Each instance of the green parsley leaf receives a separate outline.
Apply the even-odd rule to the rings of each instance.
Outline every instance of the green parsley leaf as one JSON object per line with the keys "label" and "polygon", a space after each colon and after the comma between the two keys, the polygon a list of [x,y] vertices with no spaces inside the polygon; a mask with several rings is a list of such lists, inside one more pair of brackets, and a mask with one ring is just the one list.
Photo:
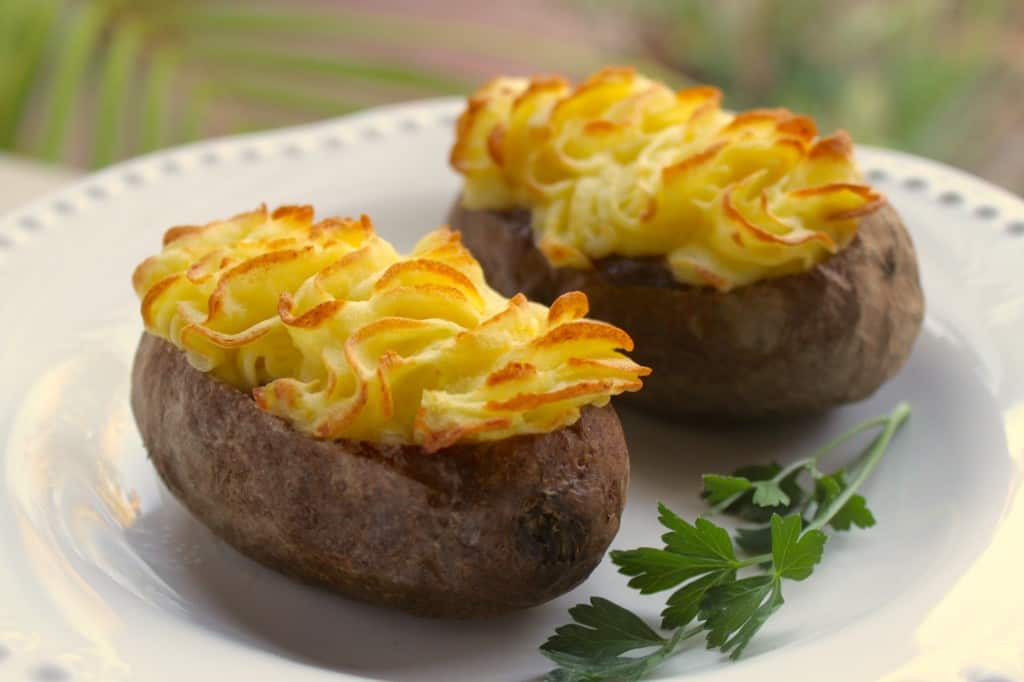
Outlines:
{"label": "green parsley leaf", "polygon": [[738,563],[728,531],[705,519],[699,517],[693,525],[683,520],[662,504],[659,504],[659,520],[670,532],[662,535],[666,549],[644,548],[611,552],[610,557],[624,575],[633,576],[628,585],[639,590],[644,594],[650,594],[677,586],[687,580],[712,572],[736,570]]}
{"label": "green parsley leaf", "polygon": [[800,581],[810,576],[815,565],[820,561],[827,536],[819,530],[809,530],[801,535],[802,518],[795,514],[785,517],[774,515],[771,520],[771,533],[773,569],[776,576]]}
{"label": "green parsley leaf", "polygon": [[729,582],[708,589],[699,608],[699,614],[707,631],[708,648],[719,648],[735,660],[766,621],[784,602],[781,591],[781,578],[802,580],[808,577],[820,559],[827,536],[816,529],[801,534],[803,522],[798,513],[785,517],[773,514],[770,529],[772,553],[771,573]]}
{"label": "green parsley leaf", "polygon": [[737,528],[735,536],[735,544],[746,552],[752,554],[766,554],[771,552],[771,530],[770,526],[765,526],[754,528]]}
{"label": "green parsley leaf", "polygon": [[814,498],[820,509],[823,509],[830,502],[839,496],[845,485],[843,470],[838,470],[830,475],[822,475],[815,480],[815,489]]}
{"label": "green parsley leaf", "polygon": [[760,507],[771,507],[786,506],[790,505],[791,500],[789,496],[782,488],[780,482],[770,481],[759,481],[752,484],[754,489],[752,500],[754,504]]}
{"label": "green parsley leaf", "polygon": [[[867,528],[875,525],[876,521],[866,503],[866,499],[861,494],[854,494],[829,521],[829,525],[838,531],[847,531],[854,525],[860,528]],[[814,498],[817,505],[818,513],[824,512],[828,505],[840,495],[848,486],[845,477],[845,472],[841,469],[830,475],[818,478],[815,482],[815,491]]]}
{"label": "green parsley leaf", "polygon": [[777,575],[771,574],[752,576],[711,589],[707,594],[700,608],[700,615],[707,632],[707,648],[719,648],[733,660],[737,659],[752,638],[770,616],[782,606],[781,581]]}
{"label": "green parsley leaf", "polygon": [[[808,498],[808,493],[800,484],[798,478],[802,472],[799,468],[776,483],[771,480],[781,472],[781,468],[776,462],[765,465],[754,465],[737,468],[728,478],[745,479],[751,482],[751,487],[721,512],[755,523],[768,523],[773,512],[785,515],[792,512]],[[708,497],[706,489],[703,496]],[[713,506],[717,502],[710,502]]]}
{"label": "green parsley leaf", "polygon": [[544,652],[547,657],[560,667],[547,673],[543,678],[544,682],[590,682],[600,680],[640,680],[659,665],[672,651],[660,649],[647,655],[638,657],[618,657],[598,662],[553,652]]}
{"label": "green parsley leaf", "polygon": [[691,557],[708,564],[717,565],[734,564],[736,559],[732,543],[728,533],[725,529],[702,517],[697,518],[694,524],[687,523],[663,504],[659,503],[659,521],[671,531],[663,535],[662,539],[668,551]]}
{"label": "green parsley leaf", "polygon": [[692,524],[686,522],[664,505],[659,503],[659,521],[671,531],[663,535],[665,549],[642,548],[626,551],[611,552],[612,561],[620,567],[620,572],[633,577],[628,584],[646,595],[689,582],[671,595],[662,613],[664,629],[680,628],[696,618],[702,600],[709,589],[735,580],[739,564],[728,532],[707,519],[699,518]]}
{"label": "green parsley leaf", "polygon": [[[560,627],[541,647],[541,652],[560,667],[545,675],[544,682],[580,682],[586,680],[639,680],[673,653],[681,641],[697,634],[697,630],[689,631],[677,630],[669,640],[661,637],[632,612],[605,599],[594,597],[589,604],[580,604],[570,609],[570,615],[577,622]],[[648,650],[640,655],[625,657],[620,654]]]}
{"label": "green parsley leaf", "polygon": [[690,557],[660,549],[643,547],[632,550],[619,550],[609,553],[613,563],[619,566],[620,573],[632,577],[628,585],[644,594],[651,594],[674,587],[691,578],[717,568],[717,564],[709,565],[700,560],[695,561]]}
{"label": "green parsley leaf", "polygon": [[732,496],[750,489],[753,485],[750,480],[742,477],[713,474],[704,474],[703,479],[704,486],[703,495],[709,504],[714,505],[724,501]]}
{"label": "green parsley leaf", "polygon": [[555,635],[549,638],[541,648],[545,652],[555,652],[584,659],[605,660],[629,651],[664,645],[667,640],[655,632],[641,619],[632,612],[606,599],[594,596],[588,604],[578,604],[568,611],[575,622],[557,628]]}
{"label": "green parsley leaf", "polygon": [[701,604],[709,590],[720,585],[735,581],[736,575],[734,570],[711,572],[698,579],[692,581],[673,593],[668,599],[666,608],[662,612],[662,629],[680,628],[686,626],[696,618]]}
{"label": "green parsley leaf", "polygon": [[847,531],[854,525],[862,529],[874,526],[876,522],[875,518],[866,503],[866,499],[861,494],[854,494],[830,520],[829,525],[838,531]]}

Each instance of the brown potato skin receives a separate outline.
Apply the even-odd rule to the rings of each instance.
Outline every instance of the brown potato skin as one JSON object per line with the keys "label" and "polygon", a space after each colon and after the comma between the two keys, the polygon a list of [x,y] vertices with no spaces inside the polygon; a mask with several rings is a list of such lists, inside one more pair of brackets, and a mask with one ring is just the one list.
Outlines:
{"label": "brown potato skin", "polygon": [[521,291],[530,299],[548,303],[565,291],[582,290],[591,302],[591,316],[624,328],[635,341],[634,360],[653,369],[642,391],[616,399],[668,417],[693,417],[735,420],[764,419],[821,411],[829,407],[866,398],[900,370],[911,351],[923,319],[924,303],[913,244],[897,213],[888,204],[861,220],[854,242],[808,272],[756,282],[727,293],[679,284],[660,258],[609,258],[590,270],[551,267],[534,244],[528,213],[521,211],[498,212],[466,210],[458,199],[449,214],[451,227],[461,232],[463,241],[483,267],[491,285],[507,296]]}
{"label": "brown potato skin", "polygon": [[132,381],[132,408],[151,460],[170,491],[206,525],[241,552],[273,568],[347,596],[424,615],[459,618],[489,616],[546,602],[578,585],[596,567],[618,529],[628,481],[628,454],[620,424],[612,406],[584,409],[577,423],[547,434],[519,436],[495,442],[457,445],[429,455],[417,446],[385,446],[362,442],[316,440],[294,430],[284,421],[259,409],[249,396],[193,368],[174,345],[145,333],[136,352]]}

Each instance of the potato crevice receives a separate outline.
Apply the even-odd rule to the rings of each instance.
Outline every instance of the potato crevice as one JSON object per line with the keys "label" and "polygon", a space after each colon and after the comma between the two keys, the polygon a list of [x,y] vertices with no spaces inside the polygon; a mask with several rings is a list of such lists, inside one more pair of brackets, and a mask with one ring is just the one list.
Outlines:
{"label": "potato crevice", "polygon": [[844,131],[819,139],[814,120],[779,108],[734,113],[721,109],[721,92],[708,86],[674,91],[627,68],[606,68],[574,88],[562,77],[495,78],[472,96],[459,120],[450,162],[465,178],[462,203],[469,210],[530,209],[536,244],[553,266],[588,269],[605,256],[663,256],[675,279],[684,284],[727,290],[763,279],[805,272],[848,245],[856,234],[858,219],[877,210],[886,200],[863,182],[853,160],[852,142]]}
{"label": "potato crevice", "polygon": [[577,421],[582,405],[605,405],[612,395],[641,388],[640,378],[650,372],[619,352],[633,349],[628,334],[611,325],[587,319],[587,297],[577,292],[564,295],[549,309],[520,295],[507,299],[486,285],[480,266],[462,245],[458,235],[443,227],[428,234],[404,257],[376,234],[367,216],[359,220],[330,218],[316,222],[310,206],[286,206],[269,213],[265,207],[208,225],[175,227],[165,233],[163,250],[138,266],[132,279],[147,330],[184,350],[193,366],[252,394],[260,407],[316,437],[417,444],[432,452],[459,441],[497,440],[520,434],[549,432]]}

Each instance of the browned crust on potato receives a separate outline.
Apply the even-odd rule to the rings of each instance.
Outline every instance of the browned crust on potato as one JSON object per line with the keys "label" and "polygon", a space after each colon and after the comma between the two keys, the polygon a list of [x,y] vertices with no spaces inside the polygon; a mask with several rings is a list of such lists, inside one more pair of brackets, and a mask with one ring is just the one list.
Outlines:
{"label": "browned crust on potato", "polygon": [[900,370],[910,353],[923,321],[924,305],[914,247],[897,213],[887,204],[860,220],[856,239],[844,249],[807,272],[761,281],[726,293],[677,283],[662,258],[608,258],[596,262],[594,269],[552,268],[535,245],[527,211],[490,212],[466,210],[458,199],[450,212],[450,223],[485,270],[489,284],[507,296],[522,291],[528,298],[548,303],[564,291],[582,290],[590,300],[591,316],[623,328],[635,341],[634,361],[654,369],[642,391],[616,399],[670,417],[691,416],[742,419],[809,413],[868,397]]}
{"label": "browned crust on potato", "polygon": [[362,442],[316,440],[293,430],[286,422],[259,409],[252,398],[191,367],[181,351],[157,337],[145,333],[138,348],[133,371],[131,406],[150,457],[168,488],[208,527],[243,553],[282,572],[354,598],[430,616],[469,617],[492,615],[545,602],[578,585],[597,566],[618,528],[628,480],[628,455],[621,427],[612,407],[586,407],[577,423],[546,434],[520,436],[493,442],[457,445],[429,455],[417,446],[385,446]]}

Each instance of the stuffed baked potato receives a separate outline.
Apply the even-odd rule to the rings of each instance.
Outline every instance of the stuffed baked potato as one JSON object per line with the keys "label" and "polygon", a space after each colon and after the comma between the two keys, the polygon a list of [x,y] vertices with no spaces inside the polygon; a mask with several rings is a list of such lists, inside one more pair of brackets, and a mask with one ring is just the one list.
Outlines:
{"label": "stuffed baked potato", "polygon": [[852,159],[852,143],[843,131],[820,139],[812,120],[780,109],[733,114],[719,109],[721,94],[709,87],[674,92],[627,69],[606,69],[574,88],[561,78],[495,79],[472,97],[460,119],[451,164],[466,177],[463,192],[451,210],[450,223],[483,266],[490,284],[505,293],[521,291],[535,300],[551,301],[565,291],[580,290],[589,297],[593,315],[623,328],[637,341],[636,360],[654,369],[643,392],[627,397],[635,405],[671,416],[694,415],[744,419],[812,412],[869,396],[904,365],[920,329],[924,305],[913,245],[898,215],[878,192],[863,184]]}
{"label": "stuffed baked potato", "polygon": [[617,351],[632,346],[629,337],[610,325],[585,319],[586,298],[576,292],[561,298],[549,309],[518,296],[506,300],[485,285],[480,268],[452,233],[442,229],[427,235],[407,257],[374,234],[369,221],[328,219],[314,224],[309,207],[285,207],[269,215],[264,209],[200,227],[172,228],[162,252],[141,264],[133,277],[147,331],[138,346],[133,372],[132,408],[150,458],[170,490],[207,526],[245,554],[293,576],[360,599],[433,616],[462,617],[489,615],[538,604],[571,589],[592,572],[617,530],[628,479],[628,453],[609,396],[638,389],[645,370]]}

